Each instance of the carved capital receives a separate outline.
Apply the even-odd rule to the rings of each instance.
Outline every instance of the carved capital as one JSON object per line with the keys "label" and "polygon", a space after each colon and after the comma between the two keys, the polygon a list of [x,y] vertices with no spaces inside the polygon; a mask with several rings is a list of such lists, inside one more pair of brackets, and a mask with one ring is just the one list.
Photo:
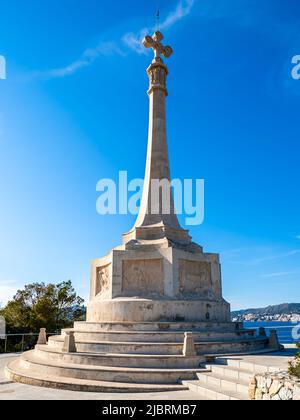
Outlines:
{"label": "carved capital", "polygon": [[164,64],[160,63],[154,63],[156,64],[151,64],[147,70],[147,73],[149,77],[149,87],[148,94],[152,93],[154,89],[159,89],[164,91],[166,95],[168,94],[166,85],[166,81],[168,74],[168,69]]}

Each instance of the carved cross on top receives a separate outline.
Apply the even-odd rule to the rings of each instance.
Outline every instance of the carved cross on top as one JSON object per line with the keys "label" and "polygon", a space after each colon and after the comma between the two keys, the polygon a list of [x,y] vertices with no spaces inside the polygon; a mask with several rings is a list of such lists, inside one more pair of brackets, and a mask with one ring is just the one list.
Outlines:
{"label": "carved cross on top", "polygon": [[152,37],[150,36],[146,36],[143,40],[143,45],[147,48],[152,48],[154,51],[155,57],[153,61],[154,62],[159,63],[163,62],[162,58],[160,57],[162,53],[165,58],[169,58],[173,53],[173,49],[169,46],[165,46],[160,42],[162,41],[164,37],[162,33],[160,31],[156,31]]}

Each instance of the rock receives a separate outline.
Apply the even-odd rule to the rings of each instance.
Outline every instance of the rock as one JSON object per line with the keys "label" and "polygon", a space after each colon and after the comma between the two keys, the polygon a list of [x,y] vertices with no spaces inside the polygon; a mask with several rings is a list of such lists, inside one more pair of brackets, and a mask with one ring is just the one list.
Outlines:
{"label": "rock", "polygon": [[261,400],[263,399],[263,395],[262,391],[258,388],[257,387],[255,394],[255,400]]}
{"label": "rock", "polygon": [[248,395],[250,400],[255,400],[256,391],[257,387],[257,381],[255,377],[254,376],[251,380],[250,385],[249,383]]}
{"label": "rock", "polygon": [[264,382],[265,378],[262,376],[258,376],[257,379],[257,388],[262,389],[264,386]]}
{"label": "rock", "polygon": [[295,385],[293,392],[293,400],[297,400],[300,401],[300,387],[296,386]]}
{"label": "rock", "polygon": [[288,381],[287,380],[284,384],[284,387],[288,389],[293,390],[294,388],[294,387],[293,383],[292,383]]}
{"label": "rock", "polygon": [[272,378],[268,378],[266,382],[266,386],[269,392],[269,390],[273,382],[273,379]]}
{"label": "rock", "polygon": [[300,387],[298,383],[292,379],[288,373],[289,372],[281,371],[276,373],[261,375],[257,375],[251,379],[248,392],[250,400],[262,400],[300,400]]}
{"label": "rock", "polygon": [[261,389],[263,393],[268,394],[269,390],[270,386],[271,387],[273,380],[270,378],[266,376],[261,378],[263,379],[262,380],[260,386],[261,384],[260,389]]}
{"label": "rock", "polygon": [[283,387],[279,392],[279,394],[278,394],[281,400],[292,400],[293,396],[293,394],[291,390],[285,387]]}
{"label": "rock", "polygon": [[279,392],[283,386],[283,383],[278,381],[279,380],[274,380],[271,386],[269,391],[271,398],[275,396],[275,395],[279,393]]}

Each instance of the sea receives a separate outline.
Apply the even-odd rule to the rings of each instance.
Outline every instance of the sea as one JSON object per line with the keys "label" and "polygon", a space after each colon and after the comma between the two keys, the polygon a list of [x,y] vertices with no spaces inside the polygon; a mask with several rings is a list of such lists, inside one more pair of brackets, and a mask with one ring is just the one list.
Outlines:
{"label": "sea", "polygon": [[245,328],[253,329],[257,329],[261,327],[265,328],[268,335],[269,335],[269,330],[274,329],[277,331],[278,337],[281,344],[294,344],[300,341],[300,323],[284,322],[244,322]]}

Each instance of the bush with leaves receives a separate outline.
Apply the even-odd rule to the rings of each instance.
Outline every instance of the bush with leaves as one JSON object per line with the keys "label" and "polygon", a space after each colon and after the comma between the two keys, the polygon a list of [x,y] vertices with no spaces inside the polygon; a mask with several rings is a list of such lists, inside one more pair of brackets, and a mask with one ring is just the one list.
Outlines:
{"label": "bush with leaves", "polygon": [[6,321],[7,333],[25,333],[38,332],[40,328],[45,328],[50,332],[56,332],[63,328],[71,327],[74,321],[80,320],[84,320],[85,314],[85,309],[83,305],[84,300],[76,294],[71,281],[67,281],[57,284],[34,283],[26,285],[24,289],[17,292],[12,301],[8,302],[5,308],[0,310],[0,316],[4,317]]}
{"label": "bush with leaves", "polygon": [[[289,371],[290,375],[294,376],[295,377],[300,378],[300,351],[299,351],[296,355],[293,361],[289,363]],[[297,345],[298,349],[300,350],[300,341]]]}

